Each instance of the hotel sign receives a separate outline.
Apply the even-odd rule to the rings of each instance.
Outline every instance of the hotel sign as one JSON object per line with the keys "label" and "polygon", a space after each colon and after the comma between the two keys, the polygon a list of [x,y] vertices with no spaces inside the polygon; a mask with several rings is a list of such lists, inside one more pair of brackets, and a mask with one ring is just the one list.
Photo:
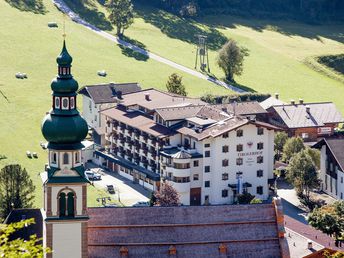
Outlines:
{"label": "hotel sign", "polygon": [[251,151],[253,152],[238,153],[238,157],[254,156],[263,155],[263,151]]}

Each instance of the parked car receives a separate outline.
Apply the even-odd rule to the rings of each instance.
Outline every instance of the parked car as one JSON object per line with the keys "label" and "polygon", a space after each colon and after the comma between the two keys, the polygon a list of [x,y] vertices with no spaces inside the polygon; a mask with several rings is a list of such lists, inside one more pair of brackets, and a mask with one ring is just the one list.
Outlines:
{"label": "parked car", "polygon": [[107,185],[107,191],[111,194],[115,194],[115,190],[113,185]]}
{"label": "parked car", "polygon": [[132,206],[135,207],[149,207],[150,206],[149,202],[144,201],[140,201],[136,203]]}
{"label": "parked car", "polygon": [[88,170],[84,172],[86,173],[86,175],[89,180],[101,180],[101,175],[98,173],[93,172],[93,171]]}

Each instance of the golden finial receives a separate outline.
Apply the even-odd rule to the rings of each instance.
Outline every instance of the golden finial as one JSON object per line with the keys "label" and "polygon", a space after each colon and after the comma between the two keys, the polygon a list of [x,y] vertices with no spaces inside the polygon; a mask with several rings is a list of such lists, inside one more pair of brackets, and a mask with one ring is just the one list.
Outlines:
{"label": "golden finial", "polygon": [[66,38],[65,25],[65,16],[67,15],[63,14],[63,35],[62,33],[63,38]]}

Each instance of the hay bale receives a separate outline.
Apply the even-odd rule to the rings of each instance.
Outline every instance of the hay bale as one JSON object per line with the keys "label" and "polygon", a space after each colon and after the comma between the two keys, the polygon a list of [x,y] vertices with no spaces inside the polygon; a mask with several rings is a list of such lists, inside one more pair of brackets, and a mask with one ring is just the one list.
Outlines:
{"label": "hay bale", "polygon": [[57,22],[49,22],[48,25],[48,27],[53,28],[59,27],[58,26]]}
{"label": "hay bale", "polygon": [[104,70],[99,71],[97,72],[98,76],[106,77],[107,75],[106,71]]}

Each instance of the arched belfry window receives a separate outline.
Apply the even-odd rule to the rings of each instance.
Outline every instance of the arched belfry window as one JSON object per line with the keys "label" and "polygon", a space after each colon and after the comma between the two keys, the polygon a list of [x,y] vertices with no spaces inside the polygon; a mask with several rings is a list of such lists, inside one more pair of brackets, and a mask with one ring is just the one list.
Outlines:
{"label": "arched belfry window", "polygon": [[67,110],[65,109],[69,109],[69,99],[65,97],[63,98],[62,99],[62,109]]}
{"label": "arched belfry window", "polygon": [[52,155],[52,163],[55,164],[57,163],[57,155],[55,151]]}
{"label": "arched belfry window", "polygon": [[75,99],[76,98],[72,97],[70,99],[70,108],[73,109],[75,108]]}
{"label": "arched belfry window", "polygon": [[60,98],[59,97],[55,97],[55,108],[58,109],[60,108]]}
{"label": "arched belfry window", "polygon": [[58,202],[59,208],[58,206],[59,217],[74,217],[75,215],[75,204],[76,204],[75,200],[76,197],[74,192],[66,190],[63,190],[58,196]]}
{"label": "arched belfry window", "polygon": [[63,164],[69,164],[69,157],[68,153],[64,153],[63,156]]}

